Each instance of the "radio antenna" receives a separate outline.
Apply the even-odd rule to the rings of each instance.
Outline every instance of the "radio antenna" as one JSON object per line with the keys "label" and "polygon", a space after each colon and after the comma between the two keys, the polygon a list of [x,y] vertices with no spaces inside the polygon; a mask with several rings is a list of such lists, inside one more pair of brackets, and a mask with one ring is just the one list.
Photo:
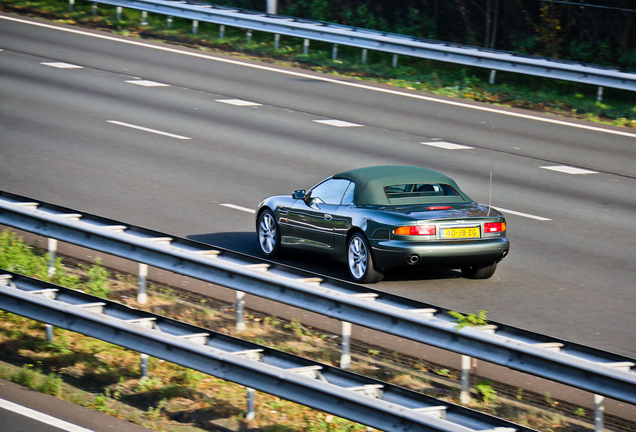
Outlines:
{"label": "radio antenna", "polygon": [[488,212],[488,216],[490,216],[490,212],[492,207],[492,199],[493,177],[493,168],[494,146],[494,124],[491,129],[491,146],[490,165],[489,188],[489,195]]}

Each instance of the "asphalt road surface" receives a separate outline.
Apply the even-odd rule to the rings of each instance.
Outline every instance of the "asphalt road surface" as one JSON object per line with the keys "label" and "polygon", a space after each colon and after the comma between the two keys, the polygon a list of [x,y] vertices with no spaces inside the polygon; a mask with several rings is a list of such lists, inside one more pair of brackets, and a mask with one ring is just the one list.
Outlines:
{"label": "asphalt road surface", "polygon": [[[432,271],[390,275],[375,288],[466,313],[485,309],[490,319],[636,358],[636,267],[634,261],[636,238],[636,132],[516,110],[444,98],[351,80],[97,32],[0,16],[0,189],[14,193],[246,253],[257,255],[253,210],[264,196],[310,187],[332,173],[358,167],[382,164],[413,164],[435,169],[453,177],[474,200],[501,208],[507,218],[511,252],[491,279],[480,281],[462,279],[458,271]],[[302,255],[286,258],[286,263],[335,277],[346,278],[345,266],[316,256]]]}

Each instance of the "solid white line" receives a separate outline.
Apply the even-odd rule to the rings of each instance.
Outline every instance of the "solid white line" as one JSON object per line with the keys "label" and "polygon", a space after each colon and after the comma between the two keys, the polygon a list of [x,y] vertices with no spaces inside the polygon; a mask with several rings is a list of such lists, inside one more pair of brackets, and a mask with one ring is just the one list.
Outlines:
{"label": "solid white line", "polygon": [[4,399],[0,399],[0,408],[2,408],[38,421],[63,430],[69,432],[95,432],[93,431],[82,427],[48,415],[32,409],[11,402]]}
{"label": "solid white line", "polygon": [[232,204],[219,204],[222,206],[238,210],[245,212],[254,214],[256,210],[248,208]]}
{"label": "solid white line", "polygon": [[39,22],[33,22],[6,16],[0,16],[1,19],[72,33],[138,46],[205,59],[283,74],[317,80],[342,85],[422,100],[503,115],[565,126],[599,132],[629,137],[636,138],[636,133],[625,132],[597,127],[589,125],[572,123],[561,120],[537,117],[531,115],[499,110],[493,107],[473,105],[460,102],[439,99],[427,96],[407,93],[389,89],[378,88],[363,84],[343,81],[331,78],[317,76],[260,65],[243,63],[242,61],[214,57],[209,55],[189,52],[167,47],[156,46],[133,40],[125,40],[109,36],[89,33],[76,29],[62,28]]}
{"label": "solid white line", "polygon": [[135,125],[113,120],[109,120],[106,122],[113,124],[122,126],[130,128],[144,131],[152,133],[166,136],[178,139],[185,140],[190,140],[191,138],[157,130]]}
{"label": "solid white line", "polygon": [[552,219],[520,212],[515,211],[493,206],[492,208],[502,212],[524,217],[541,221],[548,221],[552,220]]}

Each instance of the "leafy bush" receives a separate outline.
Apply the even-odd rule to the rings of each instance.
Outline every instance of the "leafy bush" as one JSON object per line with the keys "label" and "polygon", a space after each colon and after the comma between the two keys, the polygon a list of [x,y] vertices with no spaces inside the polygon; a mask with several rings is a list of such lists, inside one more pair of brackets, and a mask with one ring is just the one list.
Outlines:
{"label": "leafy bush", "polygon": [[462,328],[467,326],[472,327],[483,326],[488,325],[487,316],[487,312],[483,310],[480,310],[477,315],[472,313],[465,315],[455,311],[449,311],[449,315],[457,320],[456,330],[460,330]]}
{"label": "leafy bush", "polygon": [[48,261],[47,257],[42,255],[42,252],[24,242],[23,239],[13,232],[6,230],[0,234],[0,268],[31,277],[47,280]]}

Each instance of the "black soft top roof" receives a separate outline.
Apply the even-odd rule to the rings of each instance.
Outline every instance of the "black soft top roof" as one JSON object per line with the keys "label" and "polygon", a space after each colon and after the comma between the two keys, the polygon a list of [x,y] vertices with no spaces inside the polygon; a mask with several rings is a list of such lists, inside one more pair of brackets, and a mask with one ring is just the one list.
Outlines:
{"label": "black soft top roof", "polygon": [[408,198],[408,202],[401,200],[399,204],[427,204],[433,202],[471,202],[472,200],[461,191],[453,179],[436,171],[420,167],[399,165],[386,165],[361,168],[343,172],[335,175],[331,178],[340,179],[346,179],[354,182],[356,186],[354,193],[354,201],[359,205],[393,205],[398,204],[395,200],[389,200],[384,190],[386,186],[406,184],[445,184],[450,186],[460,195],[441,197],[420,197]]}

